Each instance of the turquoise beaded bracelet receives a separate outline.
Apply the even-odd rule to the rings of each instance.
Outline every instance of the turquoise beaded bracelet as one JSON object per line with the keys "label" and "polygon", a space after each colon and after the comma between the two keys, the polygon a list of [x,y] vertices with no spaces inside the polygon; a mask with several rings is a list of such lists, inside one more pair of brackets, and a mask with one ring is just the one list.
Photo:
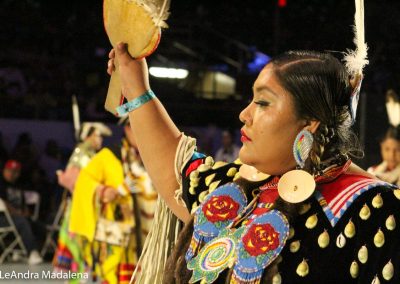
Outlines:
{"label": "turquoise beaded bracelet", "polygon": [[149,101],[155,98],[155,95],[152,90],[149,90],[145,92],[145,93],[138,97],[116,108],[118,116],[123,116],[132,111],[138,108]]}

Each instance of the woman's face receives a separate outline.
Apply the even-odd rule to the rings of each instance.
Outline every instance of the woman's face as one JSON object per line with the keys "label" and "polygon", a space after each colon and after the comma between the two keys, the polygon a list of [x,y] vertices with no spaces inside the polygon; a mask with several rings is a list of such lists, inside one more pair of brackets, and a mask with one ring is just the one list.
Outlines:
{"label": "woman's face", "polygon": [[244,123],[241,139],[243,143],[239,156],[243,163],[254,166],[260,171],[268,174],[275,175],[282,174],[289,170],[293,169],[296,165],[293,155],[292,147],[296,136],[307,124],[306,120],[300,119],[296,117],[292,96],[280,85],[273,71],[273,64],[268,64],[261,72],[255,82],[253,88],[253,99],[247,107],[240,113],[240,120]]}
{"label": "woman's face", "polygon": [[393,169],[399,164],[400,160],[400,142],[393,138],[387,138],[380,144],[381,148],[381,152],[382,158],[387,164],[388,171]]}

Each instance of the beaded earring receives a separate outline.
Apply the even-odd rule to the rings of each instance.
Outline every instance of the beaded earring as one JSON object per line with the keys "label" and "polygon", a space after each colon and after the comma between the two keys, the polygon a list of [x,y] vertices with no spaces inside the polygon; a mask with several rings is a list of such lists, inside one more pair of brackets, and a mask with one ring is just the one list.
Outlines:
{"label": "beaded earring", "polygon": [[314,141],[313,136],[310,131],[306,130],[303,130],[299,132],[299,133],[296,137],[293,146],[293,154],[297,164],[302,168],[305,166],[305,162],[309,156],[312,147],[313,141]]}
{"label": "beaded earring", "polygon": [[281,177],[278,183],[278,192],[280,197],[284,200],[290,203],[299,203],[309,198],[313,193],[315,189],[316,184],[314,179],[312,175],[301,169],[305,166],[305,162],[309,156],[312,146],[314,140],[312,135],[310,131],[306,130],[302,130],[296,137],[293,146],[293,153],[295,160],[298,165],[300,169],[293,170],[286,173]]}

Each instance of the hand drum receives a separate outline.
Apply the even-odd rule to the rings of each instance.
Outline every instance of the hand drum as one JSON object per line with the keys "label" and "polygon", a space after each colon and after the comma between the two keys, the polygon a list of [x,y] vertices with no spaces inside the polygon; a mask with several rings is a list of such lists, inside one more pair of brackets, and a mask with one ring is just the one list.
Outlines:
{"label": "hand drum", "polygon": [[[103,5],[104,26],[112,46],[115,48],[118,42],[122,42],[127,43],[128,51],[132,57],[137,58],[145,57],[151,54],[157,47],[160,40],[161,32],[161,27],[166,27],[164,20],[168,17],[169,1],[165,0],[104,0]],[[116,115],[116,108],[123,103],[123,97],[121,93],[121,83],[117,68],[112,74],[105,104],[105,109]],[[119,63],[115,61],[116,68],[118,64]]]}

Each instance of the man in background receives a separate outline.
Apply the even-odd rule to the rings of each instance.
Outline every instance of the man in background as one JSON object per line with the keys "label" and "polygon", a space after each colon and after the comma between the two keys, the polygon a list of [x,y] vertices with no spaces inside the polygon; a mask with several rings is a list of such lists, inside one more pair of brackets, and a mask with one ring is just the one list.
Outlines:
{"label": "man in background", "polygon": [[[93,156],[102,148],[103,136],[109,136],[113,133],[105,124],[98,122],[84,122],[81,127],[80,138],[81,142],[77,144],[72,154],[64,171],[57,171],[58,183],[69,191],[70,194],[73,195],[75,184],[81,170],[88,165]],[[63,219],[59,233],[57,249],[54,256],[53,263],[55,271],[61,271],[84,272],[85,268],[85,262],[82,255],[81,246],[78,239],[75,234],[71,233],[68,229],[70,220],[71,200],[64,195],[61,206],[65,209]],[[71,279],[69,283],[78,283],[80,279]],[[65,195],[68,191],[64,191]]]}
{"label": "man in background", "polygon": [[[38,243],[33,231],[34,225],[30,218],[31,214],[25,202],[24,191],[19,183],[19,181],[21,170],[21,163],[15,160],[9,160],[5,163],[0,180],[0,198],[4,201],[14,223],[18,232],[20,235],[29,255],[28,260],[28,264],[33,265],[42,263],[43,261],[38,251]],[[5,216],[0,216],[0,225],[8,225]]]}

